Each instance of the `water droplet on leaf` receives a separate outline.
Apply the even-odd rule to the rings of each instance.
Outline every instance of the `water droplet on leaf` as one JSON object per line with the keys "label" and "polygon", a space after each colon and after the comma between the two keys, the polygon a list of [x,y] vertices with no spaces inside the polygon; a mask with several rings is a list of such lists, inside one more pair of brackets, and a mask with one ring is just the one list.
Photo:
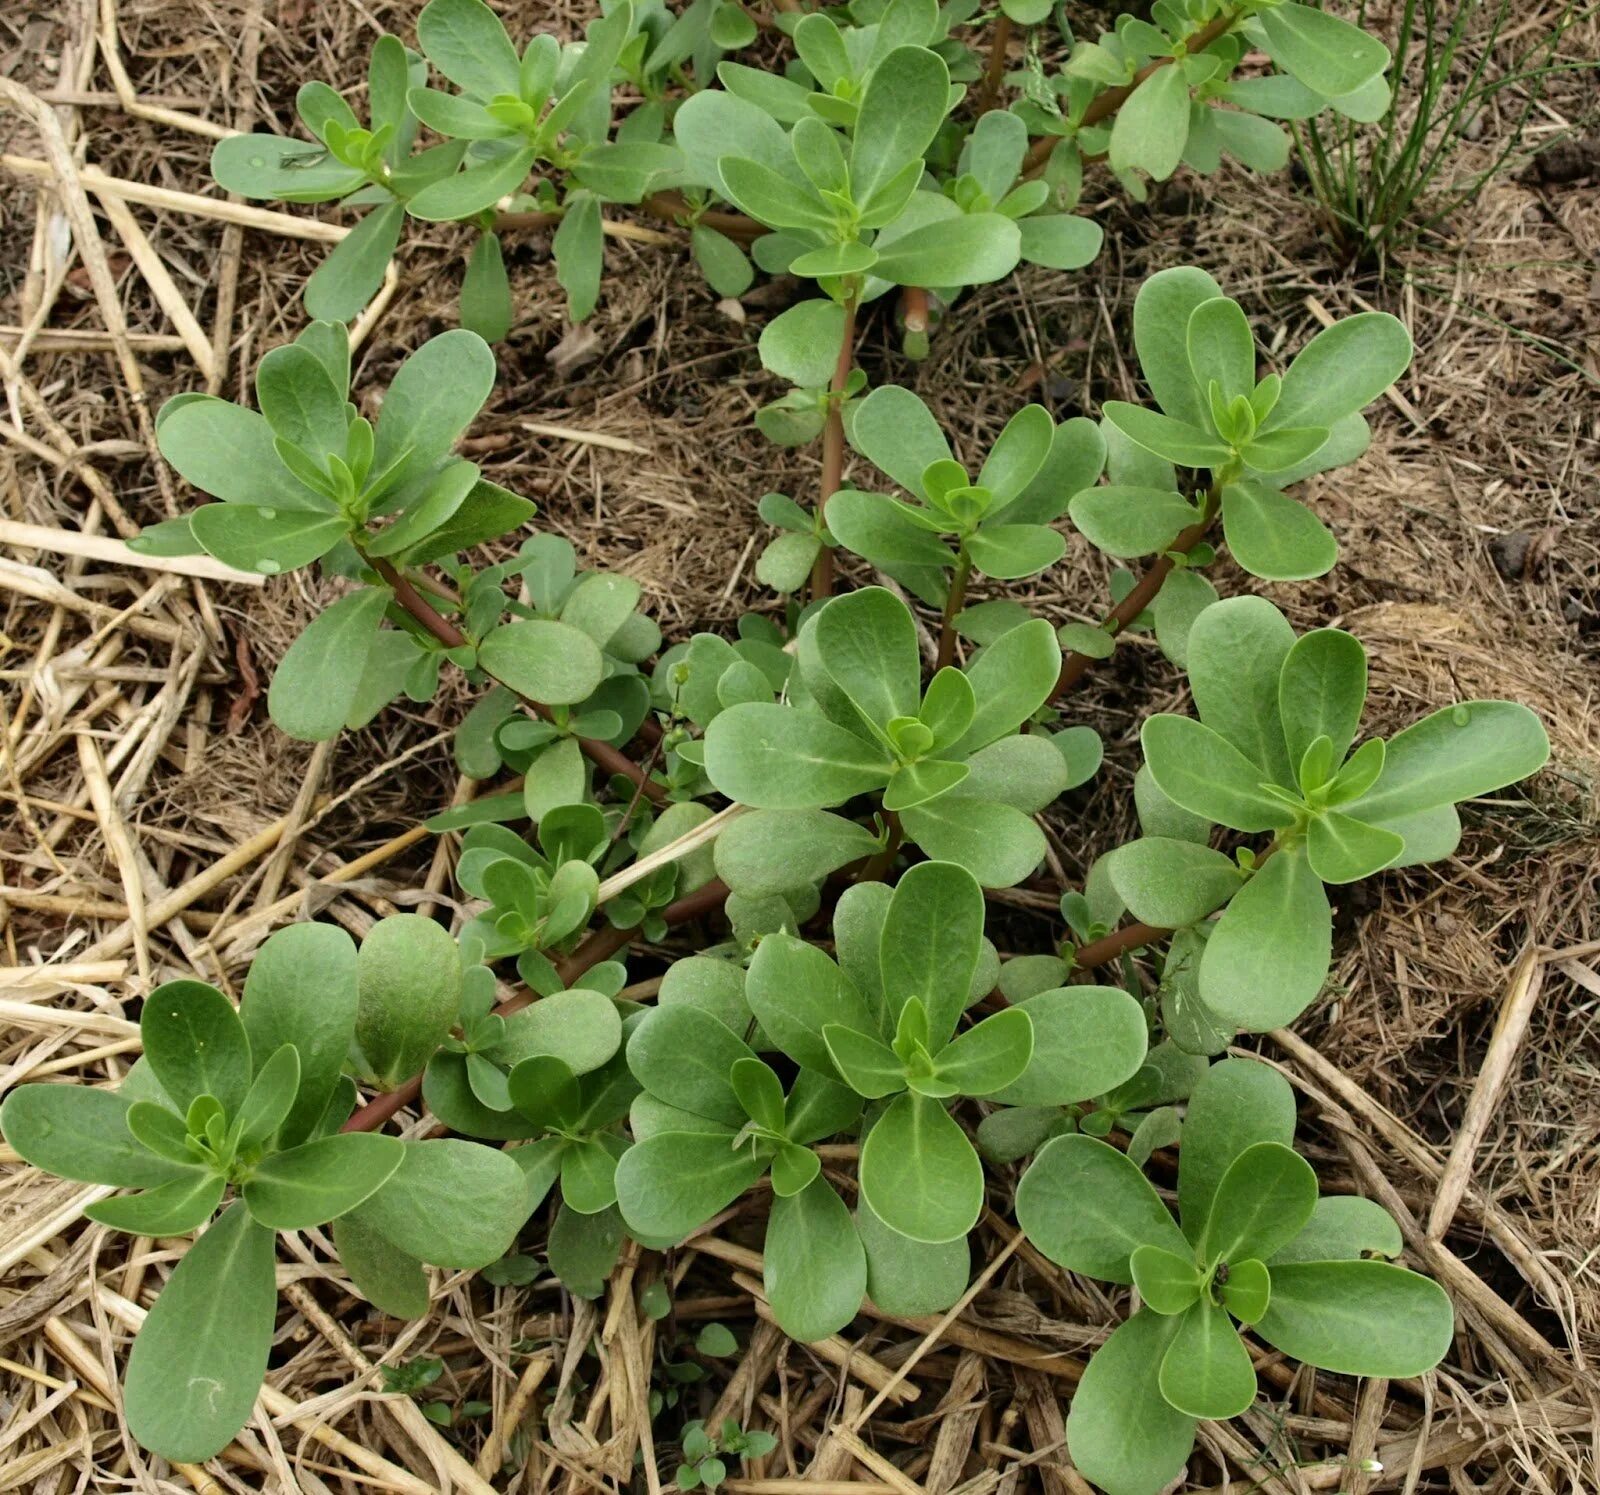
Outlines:
{"label": "water droplet on leaf", "polygon": [[1461,727],[1469,725],[1471,718],[1471,713],[1465,705],[1458,705],[1452,710],[1451,719],[1454,725]]}
{"label": "water droplet on leaf", "polygon": [[281,564],[269,558],[261,558],[256,563],[256,569],[263,575],[275,575],[281,571]]}

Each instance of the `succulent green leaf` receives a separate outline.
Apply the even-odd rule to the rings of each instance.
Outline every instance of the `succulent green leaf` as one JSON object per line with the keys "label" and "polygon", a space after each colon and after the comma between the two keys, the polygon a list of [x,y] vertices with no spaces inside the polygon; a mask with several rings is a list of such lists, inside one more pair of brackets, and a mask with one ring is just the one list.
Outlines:
{"label": "succulent green leaf", "polygon": [[1293,823],[1293,814],[1285,804],[1262,789],[1265,772],[1218,732],[1190,718],[1161,713],[1147,719],[1140,734],[1146,763],[1162,792],[1178,805],[1196,815],[1244,831],[1257,832],[1286,827]]}
{"label": "succulent green leaf", "polygon": [[372,1084],[388,1090],[422,1070],[457,1019],[462,983],[460,951],[442,925],[421,915],[401,914],[379,920],[364,937],[357,959],[358,997],[353,1049],[359,1072]]}
{"label": "succulent green leaf", "polygon": [[1032,1059],[1019,1078],[993,1094],[993,1099],[1012,1106],[1060,1106],[1105,1094],[1138,1073],[1147,1051],[1147,1027],[1138,1001],[1116,987],[1074,986],[1043,991],[1019,1002],[1018,1007],[1029,1015],[1033,1029]]}
{"label": "succulent green leaf", "polygon": [[[123,1385],[123,1410],[131,1433],[142,1446],[174,1462],[201,1463],[216,1455],[248,1420],[267,1367],[277,1304],[274,1234],[251,1219],[244,1202],[235,1202],[179,1261],[135,1339]],[[173,1387],[183,1387],[188,1394],[173,1395]]]}
{"label": "succulent green leaf", "polygon": [[401,1165],[406,1147],[398,1138],[370,1133],[348,1133],[323,1137],[262,1158],[240,1189],[253,1220],[274,1230],[300,1230],[323,1224],[353,1209],[376,1192]]}
{"label": "succulent green leaf", "polygon": [[863,94],[853,136],[850,163],[850,188],[856,203],[865,203],[890,179],[923,156],[945,118],[949,100],[949,74],[943,57],[922,47],[904,46],[892,50],[877,64]]}
{"label": "succulent green leaf", "polygon": [[963,1238],[977,1222],[983,1206],[984,1183],[982,1166],[965,1133],[938,1100],[909,1092],[896,1096],[868,1134],[860,1158],[860,1186],[864,1200],[884,1224],[912,1239],[934,1245]]}
{"label": "succulent green leaf", "polygon": [[1210,1067],[1192,1089],[1187,1108],[1179,1168],[1179,1205],[1185,1233],[1194,1243],[1200,1241],[1221,1183],[1236,1158],[1256,1143],[1273,1142],[1287,1148],[1292,1146],[1295,1122],[1295,1102],[1289,1083],[1276,1070],[1257,1060],[1230,1057]]}
{"label": "succulent green leaf", "polygon": [[1318,1198],[1317,1178],[1311,1167],[1288,1146],[1270,1141],[1252,1144],[1234,1159],[1218,1185],[1198,1250],[1206,1262],[1232,1262],[1252,1259],[1267,1260],[1297,1235],[1310,1217]]}
{"label": "succulent green leaf", "polygon": [[404,1143],[404,1159],[382,1188],[359,1206],[355,1218],[412,1259],[444,1267],[475,1270],[501,1257],[509,1248],[528,1213],[525,1174],[511,1153],[464,1140],[442,1138]]}
{"label": "succulent green leaf", "polygon": [[1297,1360],[1341,1374],[1401,1378],[1419,1376],[1439,1363],[1451,1345],[1454,1323],[1450,1298],[1437,1283],[1389,1263],[1369,1259],[1287,1264],[1271,1267],[1272,1291],[1270,1306],[1256,1327],[1261,1337]]}
{"label": "succulent green leaf", "polygon": [[619,1207],[631,1231],[642,1237],[671,1242],[685,1238],[746,1191],[766,1170],[766,1159],[755,1156],[749,1147],[734,1147],[732,1130],[719,1132],[662,1132],[637,1141],[619,1160],[616,1177]]}
{"label": "succulent green leaf", "polygon": [[236,1115],[250,1087],[252,1072],[250,1043],[236,1007],[215,988],[195,980],[178,980],[165,983],[147,996],[139,1027],[146,1059],[165,1092],[180,1110],[186,1110],[198,1096],[214,1096],[230,1119]]}
{"label": "succulent green leaf", "polygon": [[822,1029],[833,1023],[866,1035],[876,1033],[878,1025],[871,1006],[837,965],[816,947],[781,931],[762,940],[750,965],[745,991],[750,1009],[770,1039],[801,1066],[830,1075],[835,1069]]}
{"label": "succulent green leaf", "polygon": [[1235,559],[1251,574],[1269,580],[1303,580],[1325,575],[1338,559],[1338,543],[1332,533],[1307,506],[1260,481],[1239,481],[1224,486],[1221,507],[1224,536]]}
{"label": "succulent green leaf", "polygon": [[1544,765],[1549,756],[1549,740],[1538,718],[1525,706],[1507,701],[1474,701],[1440,709],[1387,741],[1383,769],[1371,791],[1344,808],[1365,822],[1379,822],[1476,797],[1528,777]]}
{"label": "succulent green leaf", "polygon": [[1195,1438],[1195,1419],[1178,1411],[1163,1396],[1159,1382],[1160,1368],[1183,1320],[1142,1309],[1117,1328],[1091,1359],[1074,1394],[1066,1426],[1068,1449],[1079,1472],[1111,1495],[1152,1495],[1181,1477]]}
{"label": "succulent green leaf", "polygon": [[1222,1420],[1244,1413],[1255,1399],[1257,1385],[1254,1365],[1225,1308],[1205,1297],[1193,1305],[1179,1319],[1177,1331],[1160,1363],[1159,1382],[1161,1394],[1172,1407],[1192,1418]]}
{"label": "succulent green leaf", "polygon": [[827,1180],[818,1177],[797,1193],[773,1200],[764,1247],[764,1287],[778,1325],[792,1338],[807,1343],[827,1338],[848,1324],[859,1310],[867,1288],[867,1259],[850,1213]]}
{"label": "succulent green leaf", "polygon": [[138,1235],[157,1237],[187,1234],[208,1221],[220,1203],[227,1181],[221,1174],[208,1173],[196,1168],[190,1177],[175,1180],[137,1194],[117,1196],[90,1204],[83,1209],[86,1217],[111,1228]]}
{"label": "succulent green leaf", "polygon": [[1358,1259],[1368,1252],[1392,1258],[1399,1256],[1403,1248],[1402,1231],[1385,1209],[1374,1202],[1357,1195],[1336,1195],[1319,1199],[1302,1229],[1270,1258],[1274,1268],[1291,1263]]}
{"label": "succulent green leaf", "polygon": [[1351,94],[1384,72],[1390,62],[1390,51],[1380,40],[1350,23],[1318,9],[1288,0],[1283,4],[1263,9],[1254,15],[1265,36],[1267,52],[1285,71],[1325,98]]}
{"label": "succulent green leaf", "polygon": [[1111,852],[1106,863],[1113,886],[1133,917],[1160,928],[1179,928],[1197,922],[1229,900],[1245,883],[1245,876],[1233,858],[1193,842],[1146,836]]}
{"label": "succulent green leaf", "polygon": [[402,1252],[355,1215],[348,1214],[333,1220],[331,1229],[340,1264],[363,1297],[383,1312],[401,1318],[419,1318],[428,1312],[429,1284],[421,1263]]}
{"label": "succulent green leaf", "polygon": [[598,688],[606,670],[600,646],[584,632],[568,623],[544,619],[517,620],[497,627],[483,639],[478,652],[478,663],[485,671],[521,695],[547,705],[565,705],[583,702]]}
{"label": "succulent green leaf", "polygon": [[1040,1151],[1018,1185],[1016,1201],[1017,1219],[1028,1239],[1056,1264],[1101,1280],[1126,1284],[1134,1281],[1129,1259],[1135,1248],[1149,1245],[1186,1258],[1193,1253],[1151,1183],[1126,1156],[1097,1138],[1075,1133],[1055,1138]]}
{"label": "succulent green leaf", "polygon": [[1156,1313],[1171,1315],[1184,1313],[1198,1300],[1203,1287],[1203,1276],[1193,1259],[1187,1255],[1178,1255],[1157,1246],[1141,1245],[1132,1252],[1129,1259],[1130,1269],[1142,1303]]}
{"label": "succulent green leaf", "polygon": [[627,1063],[640,1084],[654,1097],[683,1110],[737,1130],[747,1118],[728,1077],[739,1059],[754,1057],[749,1047],[720,1021],[695,1007],[675,1005],[654,1009],[632,1031],[627,1044]]}
{"label": "succulent green leaf", "polygon": [[886,749],[875,747],[817,714],[769,703],[744,703],[722,712],[712,723],[705,736],[705,765],[714,786],[733,800],[759,809],[804,810],[835,805],[886,783],[892,767]]}
{"label": "succulent green leaf", "polygon": [[1027,1068],[1034,1051],[1033,1027],[1026,1009],[1015,1006],[989,1016],[954,1038],[936,1057],[936,1075],[940,1082],[954,1087],[956,1095],[989,1096],[1016,1082]]}

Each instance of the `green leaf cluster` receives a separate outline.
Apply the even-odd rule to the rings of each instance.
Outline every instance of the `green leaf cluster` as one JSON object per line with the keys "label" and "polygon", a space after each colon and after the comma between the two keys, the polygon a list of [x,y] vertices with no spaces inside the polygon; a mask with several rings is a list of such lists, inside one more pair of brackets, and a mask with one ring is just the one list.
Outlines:
{"label": "green leaf cluster", "polygon": [[429,1302],[423,1263],[478,1267],[504,1252],[524,1218],[521,1172],[502,1154],[463,1141],[405,1142],[391,1136],[340,1132],[357,1094],[344,1069],[437,1043],[438,1025],[427,1006],[453,1020],[459,966],[440,966],[413,925],[433,929],[454,963],[455,945],[440,927],[412,915],[377,924],[360,949],[335,925],[297,924],[273,934],[257,954],[238,1009],[215,988],[194,980],[170,981],[149,993],[139,1023],[144,1056],[117,1091],[48,1083],[18,1086],[0,1106],[0,1130],[24,1160],[64,1178],[136,1191],[91,1203],[84,1212],[102,1224],[143,1236],[175,1236],[207,1227],[174,1270],[136,1338],[123,1385],[128,1427],[142,1445],[175,1461],[202,1462],[217,1453],[247,1421],[263,1376],[276,1324],[275,1231],[308,1229],[332,1222],[347,1272],[373,1302],[391,1313],[420,1314]]}
{"label": "green leaf cluster", "polygon": [[882,588],[868,588],[831,600],[805,620],[785,703],[754,701],[729,707],[712,721],[705,734],[705,765],[712,784],[731,799],[757,809],[803,813],[828,808],[870,793],[899,818],[906,836],[931,856],[960,864],[987,886],[1010,886],[1028,875],[1044,856],[1044,837],[1030,817],[1060,793],[1067,778],[1066,761],[1049,737],[1017,732],[1047,700],[1057,677],[1060,653],[1049,625],[1037,619],[1002,634],[963,670],[946,667],[923,690],[915,624],[905,604]]}
{"label": "green leaf cluster", "polygon": [[1414,1377],[1434,1367],[1449,1347],[1454,1329],[1450,1299],[1437,1284],[1389,1261],[1402,1251],[1400,1231],[1382,1208],[1356,1196],[1319,1197],[1314,1171],[1293,1149],[1295,1103],[1287,1080],[1257,1060],[1228,1059],[1211,1067],[1190,1092],[1179,1157],[1178,1220],[1130,1157],[1083,1133],[1058,1137],[1043,1148],[1017,1187],[1017,1218],[1034,1246],[1065,1268],[1109,1283],[1134,1285],[1142,1305],[1096,1352],[1074,1394],[1067,1425],[1068,1448],[1079,1471],[1109,1491],[1154,1495],[1179,1475],[1193,1445],[1197,1421],[1230,1418],[1248,1410],[1257,1397],[1256,1372],[1242,1330],[1298,1361],[1348,1376]]}

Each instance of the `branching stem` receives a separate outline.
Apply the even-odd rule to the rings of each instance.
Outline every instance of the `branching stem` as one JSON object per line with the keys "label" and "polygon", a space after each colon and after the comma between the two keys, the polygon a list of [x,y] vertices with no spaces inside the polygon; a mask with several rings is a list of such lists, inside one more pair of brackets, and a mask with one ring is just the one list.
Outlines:
{"label": "branching stem", "polygon": [[[446,648],[461,647],[469,642],[465,635],[421,594],[415,585],[385,557],[363,556],[394,592],[396,602]],[[599,740],[579,737],[577,741],[583,753],[597,766],[608,773],[625,777],[645,796],[658,803],[665,801],[666,791],[628,757],[610,744]],[[547,706],[516,693],[543,719],[549,720],[552,714]]]}
{"label": "branching stem", "polygon": [[971,560],[963,545],[956,565],[941,618],[941,626],[934,667],[936,671],[952,664],[954,660],[956,632],[955,619],[963,609],[972,566]]}

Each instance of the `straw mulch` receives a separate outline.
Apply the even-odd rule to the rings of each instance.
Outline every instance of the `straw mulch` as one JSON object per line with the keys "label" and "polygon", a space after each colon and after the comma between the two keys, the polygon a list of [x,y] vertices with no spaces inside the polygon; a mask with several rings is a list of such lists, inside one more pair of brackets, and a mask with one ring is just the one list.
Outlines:
{"label": "straw mulch", "polygon": [[[1262,1358],[1263,1398],[1245,1419],[1202,1429],[1196,1490],[1593,1491],[1599,1482],[1600,922],[1596,916],[1600,508],[1595,503],[1598,150],[1580,134],[1594,75],[1559,78],[1528,136],[1558,150],[1506,173],[1383,281],[1337,260],[1295,178],[1180,180],[1140,208],[1096,184],[1109,248],[1088,274],[1026,273],[965,298],[918,369],[902,364],[886,314],[867,321],[861,358],[871,373],[913,383],[974,453],[1024,397],[1045,398],[1062,417],[1136,391],[1123,338],[1141,276],[1183,259],[1204,263],[1291,352],[1329,315],[1388,306],[1415,329],[1417,364],[1377,414],[1374,450],[1312,494],[1345,545],[1328,581],[1266,590],[1302,627],[1337,621],[1369,646],[1377,725],[1389,730],[1444,699],[1478,694],[1527,700],[1548,722],[1556,756],[1538,780],[1473,809],[1458,858],[1347,891],[1329,994],[1295,1031],[1255,1042],[1303,1095],[1302,1135],[1329,1189],[1369,1193],[1402,1220],[1410,1261],[1444,1281],[1459,1307],[1459,1337],[1444,1366],[1417,1384],[1353,1383]],[[448,753],[463,686],[313,751],[276,733],[260,699],[276,657],[337,585],[300,576],[246,589],[151,567],[115,542],[192,501],[152,454],[152,411],[183,388],[247,398],[254,361],[301,325],[298,289],[325,249],[289,230],[338,220],[331,210],[230,224],[204,164],[218,128],[292,127],[292,93],[309,76],[355,86],[378,28],[409,34],[415,7],[248,0],[70,0],[0,15],[0,383],[0,738],[0,933],[0,1088],[24,1080],[116,1081],[137,1054],[137,1003],[154,981],[195,972],[233,992],[269,930],[311,914],[360,930],[400,907],[452,917],[451,849],[415,829],[420,816],[464,792]],[[939,1322],[901,1323],[870,1311],[825,1345],[790,1344],[767,1322],[759,1292],[759,1197],[675,1254],[628,1254],[599,1303],[571,1301],[547,1275],[519,1287],[442,1275],[425,1321],[388,1323],[351,1294],[322,1232],[285,1238],[278,1344],[256,1419],[212,1465],[172,1470],[138,1451],[118,1422],[116,1381],[135,1322],[185,1243],[128,1239],[80,1221],[84,1190],[39,1176],[0,1144],[0,1490],[655,1490],[674,1478],[677,1429],[694,1415],[773,1430],[779,1449],[729,1480],[738,1491],[1082,1492],[1062,1443],[1065,1398],[1119,1306],[1018,1242],[1002,1176],[977,1239],[975,1292]],[[739,305],[716,305],[673,243],[613,241],[603,308],[587,328],[567,329],[543,240],[508,245],[519,315],[471,452],[495,479],[529,494],[586,559],[635,575],[670,637],[770,604],[751,579],[757,496],[772,487],[809,497],[818,459],[762,442],[749,416],[773,392],[753,352],[756,333],[795,288],[763,284]],[[1128,647],[1073,700],[1107,740],[1107,768],[1051,816],[1054,862],[1070,881],[1128,830],[1138,721],[1181,698],[1181,680],[1150,648]],[[359,329],[357,389],[370,400],[406,352],[451,322],[462,240],[453,227],[411,226],[398,277]],[[1055,620],[1099,615],[1105,563],[1077,543],[1029,600]],[[1003,926],[1015,949],[1047,947],[1050,876]],[[581,22],[588,5],[503,5],[514,33]],[[106,178],[206,197],[212,206],[127,194]],[[706,1322],[735,1330],[733,1356],[695,1348]],[[1504,118],[1489,110],[1464,158],[1493,149]],[[640,1295],[665,1278],[673,1313],[649,1319]],[[393,1380],[431,1362],[438,1378],[407,1396]],[[1572,34],[1571,57],[1595,56],[1593,26]],[[661,970],[657,954],[636,951],[636,981]],[[676,1393],[652,1423],[649,1390]]]}

